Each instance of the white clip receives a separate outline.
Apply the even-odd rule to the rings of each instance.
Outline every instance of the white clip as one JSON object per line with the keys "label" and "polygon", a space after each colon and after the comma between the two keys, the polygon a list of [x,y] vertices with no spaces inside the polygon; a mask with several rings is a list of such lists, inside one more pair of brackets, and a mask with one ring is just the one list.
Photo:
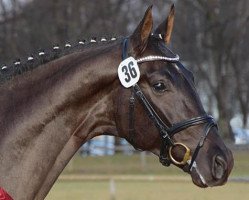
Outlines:
{"label": "white clip", "polygon": [[67,43],[65,45],[66,48],[70,48],[71,46],[71,44]]}
{"label": "white clip", "polygon": [[90,41],[91,43],[95,43],[97,41],[95,39],[91,39]]}
{"label": "white clip", "polygon": [[27,60],[30,61],[34,60],[35,59],[31,56],[29,56]]}
{"label": "white clip", "polygon": [[101,38],[101,42],[106,42],[108,40],[105,38]]}
{"label": "white clip", "polygon": [[111,40],[112,41],[114,41],[118,39],[116,37],[112,37]]}
{"label": "white clip", "polygon": [[158,35],[160,39],[163,39],[161,34]]}
{"label": "white clip", "polygon": [[84,45],[85,44],[84,41],[80,41],[78,42],[80,45]]}
{"label": "white clip", "polygon": [[22,63],[20,61],[16,61],[15,63],[14,61],[14,65],[20,65]]}
{"label": "white clip", "polygon": [[45,55],[45,52],[41,51],[41,53],[40,51],[38,55],[41,56]]}
{"label": "white clip", "polygon": [[3,70],[7,69],[7,66],[6,65],[2,66],[1,70],[2,69]]}
{"label": "white clip", "polygon": [[54,45],[53,50],[59,50],[59,46],[55,46]]}

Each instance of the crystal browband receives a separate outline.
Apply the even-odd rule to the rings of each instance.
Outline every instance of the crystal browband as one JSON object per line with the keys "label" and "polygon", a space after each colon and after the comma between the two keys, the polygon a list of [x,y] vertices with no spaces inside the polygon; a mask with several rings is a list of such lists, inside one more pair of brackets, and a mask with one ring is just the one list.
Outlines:
{"label": "crystal browband", "polygon": [[179,61],[179,56],[177,55],[176,54],[174,58],[162,56],[155,56],[151,55],[149,56],[148,56],[140,58],[137,59],[137,63],[141,63],[151,61],[163,60],[172,62],[176,62]]}

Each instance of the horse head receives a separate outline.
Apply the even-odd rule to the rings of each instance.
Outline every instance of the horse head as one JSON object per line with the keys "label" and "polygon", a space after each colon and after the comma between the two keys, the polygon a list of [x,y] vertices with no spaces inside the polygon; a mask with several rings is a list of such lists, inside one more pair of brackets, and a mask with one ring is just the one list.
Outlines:
{"label": "horse head", "polygon": [[[121,87],[118,99],[119,132],[137,149],[150,151],[159,156],[161,163],[166,166],[173,164],[190,174],[194,183],[200,187],[204,187],[222,185],[226,182],[233,166],[233,157],[231,151],[227,148],[219,134],[218,127],[212,116],[208,115],[205,111],[196,90],[193,74],[180,63],[178,55],[174,54],[168,47],[170,41],[174,20],[174,6],[172,6],[169,14],[166,20],[153,31],[152,7],[148,8],[142,20],[131,36],[124,40],[122,53],[124,59],[130,56],[134,57],[139,67],[140,78],[137,83],[128,88]],[[132,76],[132,67],[130,72]],[[124,120],[123,113],[126,116]]]}

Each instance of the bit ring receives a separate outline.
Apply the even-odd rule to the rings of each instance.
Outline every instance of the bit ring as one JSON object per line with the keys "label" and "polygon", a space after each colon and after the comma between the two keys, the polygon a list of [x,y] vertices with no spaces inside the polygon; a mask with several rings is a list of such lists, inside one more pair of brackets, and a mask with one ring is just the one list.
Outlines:
{"label": "bit ring", "polygon": [[[174,143],[174,145],[172,146],[170,146],[169,151],[169,156],[172,162],[177,165],[185,165],[190,159],[191,161],[191,154],[190,154],[191,152],[189,148],[185,145],[182,143]],[[182,161],[178,161],[173,157],[172,152],[172,148],[177,146],[180,146],[184,148],[185,149],[185,153]]]}

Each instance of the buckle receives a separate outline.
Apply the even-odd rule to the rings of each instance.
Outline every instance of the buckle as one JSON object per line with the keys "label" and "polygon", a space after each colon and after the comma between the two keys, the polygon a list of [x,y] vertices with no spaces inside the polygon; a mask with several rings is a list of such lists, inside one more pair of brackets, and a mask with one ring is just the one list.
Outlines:
{"label": "buckle", "polygon": [[159,158],[159,160],[162,165],[167,167],[170,166],[171,162],[169,158],[168,160],[168,158],[161,155]]}

